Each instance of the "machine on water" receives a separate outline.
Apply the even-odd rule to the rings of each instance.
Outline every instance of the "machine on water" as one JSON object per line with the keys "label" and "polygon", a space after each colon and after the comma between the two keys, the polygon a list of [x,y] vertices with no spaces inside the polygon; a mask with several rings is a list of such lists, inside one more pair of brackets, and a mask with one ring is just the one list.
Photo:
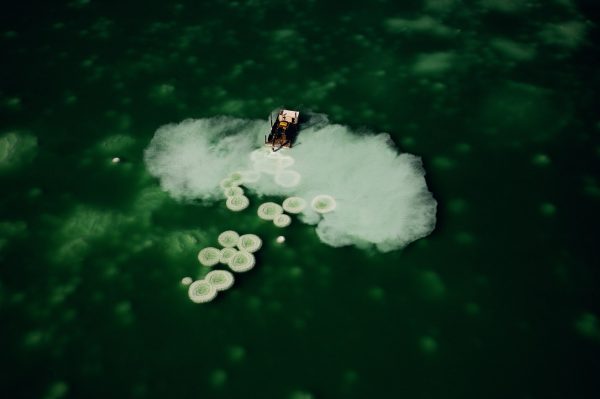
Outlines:
{"label": "machine on water", "polygon": [[265,136],[265,145],[271,146],[273,152],[277,151],[284,147],[292,148],[292,147],[298,133],[299,127],[299,111],[281,109],[278,114],[275,122],[271,121],[271,131],[268,136]]}

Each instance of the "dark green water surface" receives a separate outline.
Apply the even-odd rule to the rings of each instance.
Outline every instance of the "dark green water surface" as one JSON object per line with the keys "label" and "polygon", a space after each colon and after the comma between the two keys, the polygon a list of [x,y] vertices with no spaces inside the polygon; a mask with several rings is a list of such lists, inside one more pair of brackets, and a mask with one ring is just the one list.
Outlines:
{"label": "dark green water surface", "polygon": [[[57,4],[23,1],[2,6],[0,33],[0,398],[553,398],[589,398],[598,396],[600,351],[598,225],[600,126],[596,105],[600,79],[596,1],[559,0],[428,0],[355,2],[304,1],[109,2],[78,0]],[[224,115],[261,120],[279,105],[328,114],[331,121],[364,130],[389,132],[400,150],[422,156],[429,188],[439,203],[436,231],[402,250],[385,253],[352,247],[332,248],[320,242],[312,226],[296,222],[285,230],[286,245],[273,242],[282,230],[256,218],[255,207],[234,215],[221,204],[179,203],[160,190],[159,182],[147,173],[142,154],[158,126],[187,119]],[[192,304],[180,278],[199,275],[198,249],[215,244],[218,233],[228,229],[259,234],[265,240],[253,271],[238,276],[233,287],[208,304]]]}

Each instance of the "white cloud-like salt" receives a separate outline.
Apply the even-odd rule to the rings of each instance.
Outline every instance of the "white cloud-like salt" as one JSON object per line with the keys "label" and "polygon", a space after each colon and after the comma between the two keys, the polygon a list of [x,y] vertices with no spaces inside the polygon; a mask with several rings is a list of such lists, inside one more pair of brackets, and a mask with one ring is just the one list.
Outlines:
{"label": "white cloud-like salt", "polygon": [[[171,124],[159,128],[145,152],[145,160],[151,174],[159,178],[161,187],[177,199],[201,199],[208,201],[223,199],[223,191],[219,183],[232,172],[241,171],[247,175],[261,171],[263,176],[241,183],[252,193],[262,195],[298,196],[310,202],[317,195],[326,194],[334,198],[337,205],[334,211],[320,215],[308,207],[300,215],[304,222],[317,225],[317,233],[322,241],[333,246],[374,244],[381,252],[400,248],[417,239],[429,234],[435,226],[437,203],[427,188],[420,158],[406,153],[399,154],[387,134],[356,134],[346,126],[330,124],[321,116],[315,116],[312,121],[321,118],[320,122],[302,125],[297,144],[291,150],[285,149],[273,154],[262,145],[264,133],[269,131],[269,123],[227,117],[187,120],[179,124]],[[295,185],[281,183],[291,182],[292,175]]]}

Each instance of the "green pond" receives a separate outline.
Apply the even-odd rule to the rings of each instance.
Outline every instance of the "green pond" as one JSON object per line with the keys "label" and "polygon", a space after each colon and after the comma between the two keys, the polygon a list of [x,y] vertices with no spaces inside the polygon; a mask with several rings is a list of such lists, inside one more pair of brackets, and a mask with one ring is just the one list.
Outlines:
{"label": "green pond", "polygon": [[[115,2],[73,0],[64,2],[16,1],[4,3],[0,17],[0,352],[0,398],[272,398],[295,399],[324,398],[592,398],[600,390],[600,315],[598,234],[600,187],[599,47],[598,4],[592,0],[496,0],[318,1],[290,2],[259,0],[237,1]],[[278,227],[257,217],[257,206],[267,200],[281,203],[282,197],[248,192],[249,208],[230,212],[222,201],[174,198],[149,171],[144,155],[158,128],[169,123],[220,116],[267,123],[269,113],[282,107],[300,110],[303,115],[323,114],[360,138],[387,131],[399,152],[421,157],[427,186],[437,203],[435,230],[401,249],[382,252],[372,245],[329,246],[314,227],[293,216],[289,227]],[[197,260],[200,249],[217,245],[217,236],[225,230],[256,234],[263,240],[253,270],[235,274],[235,284],[208,303],[193,303],[182,278],[200,279],[207,273]],[[358,172],[373,162],[350,151]],[[357,217],[357,229],[370,222]]]}

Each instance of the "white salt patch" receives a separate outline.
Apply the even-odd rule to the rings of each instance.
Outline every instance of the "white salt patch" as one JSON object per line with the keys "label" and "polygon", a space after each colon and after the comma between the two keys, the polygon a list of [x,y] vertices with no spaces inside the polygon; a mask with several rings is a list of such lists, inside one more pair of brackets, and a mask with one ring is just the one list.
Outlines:
{"label": "white salt patch", "polygon": [[[317,233],[322,241],[333,246],[355,245],[362,247],[374,244],[381,252],[400,248],[417,239],[429,234],[435,226],[437,204],[427,187],[420,158],[407,153],[399,154],[386,134],[371,135],[367,134],[358,135],[345,126],[328,124],[325,117],[313,114],[312,121],[321,118],[321,122],[302,126],[298,140],[301,144],[292,149],[271,153],[263,147],[264,133],[270,129],[268,123],[224,117],[185,121],[178,125],[173,124],[161,127],[156,133],[145,153],[145,159],[150,173],[159,178],[162,188],[178,199],[200,198],[206,200],[216,200],[223,197],[219,182],[234,171],[256,170],[253,166],[259,164],[269,172],[255,181],[243,183],[246,188],[259,195],[297,196],[309,200],[320,194],[326,193],[335,199],[337,206],[333,212],[320,215],[309,207],[302,211],[301,220],[306,223],[317,224]],[[291,164],[285,157],[294,158],[293,168],[302,177],[295,187],[281,187],[273,178],[283,171],[282,164]],[[438,53],[430,66],[419,72],[442,72],[451,57],[448,53]]]}

